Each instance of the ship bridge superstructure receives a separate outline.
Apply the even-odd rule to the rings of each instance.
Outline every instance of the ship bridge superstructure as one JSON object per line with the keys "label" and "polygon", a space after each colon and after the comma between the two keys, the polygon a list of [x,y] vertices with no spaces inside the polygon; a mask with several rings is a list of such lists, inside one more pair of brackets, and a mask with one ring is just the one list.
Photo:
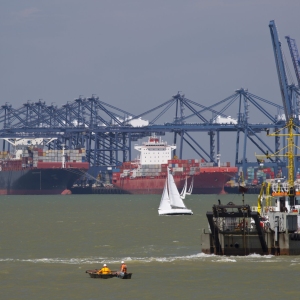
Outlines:
{"label": "ship bridge superstructure", "polygon": [[171,160],[173,156],[173,150],[176,149],[176,145],[168,145],[168,143],[161,140],[161,137],[158,137],[154,135],[149,138],[147,142],[143,142],[142,145],[137,145],[133,148],[140,152],[140,164],[145,165],[156,165],[167,164],[168,160]]}

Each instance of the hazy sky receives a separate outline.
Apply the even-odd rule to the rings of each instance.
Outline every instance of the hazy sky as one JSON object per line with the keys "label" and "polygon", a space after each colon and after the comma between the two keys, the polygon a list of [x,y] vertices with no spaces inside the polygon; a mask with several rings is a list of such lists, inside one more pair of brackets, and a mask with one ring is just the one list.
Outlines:
{"label": "hazy sky", "polygon": [[137,114],[153,107],[167,100],[179,90],[184,92],[187,98],[205,105],[209,105],[230,95],[238,88],[248,88],[250,92],[277,103],[281,104],[277,77],[268,24],[270,20],[275,19],[286,55],[289,55],[284,36],[289,35],[297,40],[300,50],[300,0],[294,0],[150,0],[53,0],[49,1],[37,0],[13,0],[9,1],[1,0],[0,5],[0,63],[1,105],[8,101],[15,107],[20,106],[28,100],[35,101],[42,99],[49,104],[53,102],[59,106],[81,95],[88,96],[95,94],[102,100]]}

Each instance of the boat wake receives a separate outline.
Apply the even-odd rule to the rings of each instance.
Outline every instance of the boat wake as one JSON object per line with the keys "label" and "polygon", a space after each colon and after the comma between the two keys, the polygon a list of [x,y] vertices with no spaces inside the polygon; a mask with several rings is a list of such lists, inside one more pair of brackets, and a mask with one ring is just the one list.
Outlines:
{"label": "boat wake", "polygon": [[292,265],[300,265],[300,258],[287,256],[279,256],[267,255],[263,256],[258,254],[254,254],[247,256],[220,256],[212,254],[208,255],[209,254],[200,253],[184,256],[158,257],[114,257],[116,258],[108,257],[99,257],[77,258],[47,258],[25,259],[0,258],[0,262],[21,263],[19,262],[26,263],[51,264],[69,264],[73,265],[90,264],[104,264],[102,263],[116,264],[123,260],[128,262],[135,263],[143,263],[160,262],[165,263],[177,261],[190,261],[199,262],[199,261],[215,263],[236,263],[240,262],[247,263],[247,262],[251,263],[255,262],[260,263],[273,263],[284,262],[289,263]]}

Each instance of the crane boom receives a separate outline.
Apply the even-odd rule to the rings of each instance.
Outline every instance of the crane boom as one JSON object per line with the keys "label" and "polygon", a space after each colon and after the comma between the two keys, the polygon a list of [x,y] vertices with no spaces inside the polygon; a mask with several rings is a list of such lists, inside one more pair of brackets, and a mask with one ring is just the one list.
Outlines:
{"label": "crane boom", "polygon": [[290,38],[290,36],[286,36],[287,41],[291,56],[294,68],[296,75],[298,86],[299,88],[300,86],[300,58],[297,46],[295,39]]}
{"label": "crane boom", "polygon": [[284,109],[287,123],[289,119],[293,117],[293,114],[291,98],[288,91],[288,82],[284,63],[283,56],[281,48],[281,43],[279,39],[277,30],[274,19],[273,21],[272,19],[269,24],[272,42],[274,53],[279,83],[282,99]]}

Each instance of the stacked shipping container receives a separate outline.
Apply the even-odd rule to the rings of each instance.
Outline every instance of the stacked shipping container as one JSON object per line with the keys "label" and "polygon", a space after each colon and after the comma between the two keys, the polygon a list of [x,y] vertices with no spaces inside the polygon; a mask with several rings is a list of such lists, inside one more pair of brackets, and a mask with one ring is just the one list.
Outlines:
{"label": "stacked shipping container", "polygon": [[[121,167],[117,169],[113,169],[113,179],[116,179],[128,177],[132,178],[143,177],[149,177],[166,176],[168,167],[173,174],[174,175],[187,176],[191,176],[199,173],[201,169],[209,170],[214,168],[213,163],[201,162],[201,160],[195,159],[180,160],[180,159],[167,160],[167,164],[148,164],[140,165],[136,162],[124,162]],[[230,162],[222,163],[220,167],[230,167]]]}
{"label": "stacked shipping container", "polygon": [[[63,154],[63,150],[48,150],[44,151],[43,149],[36,148],[31,152],[33,153],[32,158],[33,156],[33,166],[37,166],[37,162],[62,162]],[[74,150],[64,150],[65,162],[85,162],[85,149],[76,149]]]}
{"label": "stacked shipping container", "polygon": [[246,181],[247,185],[248,184],[256,185],[266,181],[266,179],[273,179],[274,177],[274,168],[261,168],[255,167],[257,168],[249,167],[251,168],[247,168]]}
{"label": "stacked shipping container", "polygon": [[[33,148],[32,150],[28,149],[23,149],[19,159],[13,158],[15,156],[6,151],[0,152],[0,171],[13,170],[19,170],[27,168],[41,168],[45,169],[50,168],[62,168],[63,150],[46,150],[46,151],[41,148]],[[65,164],[65,168],[79,168],[88,169],[89,165],[86,161],[85,149],[76,149],[74,150],[64,150]]]}

